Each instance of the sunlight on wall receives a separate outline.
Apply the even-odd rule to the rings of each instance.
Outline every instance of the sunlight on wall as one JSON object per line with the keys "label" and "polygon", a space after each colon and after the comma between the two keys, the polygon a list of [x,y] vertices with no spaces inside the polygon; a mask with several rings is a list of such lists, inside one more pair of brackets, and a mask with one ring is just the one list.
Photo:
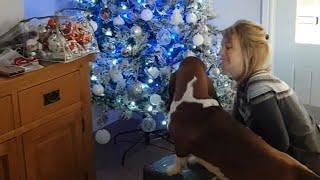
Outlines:
{"label": "sunlight on wall", "polygon": [[316,44],[320,45],[320,14],[320,0],[297,0],[297,10],[296,27],[296,31],[295,40],[297,43],[308,44]]}

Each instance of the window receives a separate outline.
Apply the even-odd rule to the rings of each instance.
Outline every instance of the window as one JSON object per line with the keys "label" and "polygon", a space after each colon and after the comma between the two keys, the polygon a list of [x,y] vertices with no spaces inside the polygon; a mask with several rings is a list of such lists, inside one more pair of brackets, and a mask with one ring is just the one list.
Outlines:
{"label": "window", "polygon": [[296,31],[295,40],[297,43],[310,44],[316,44],[320,45],[320,0],[297,0],[297,8],[296,27]]}

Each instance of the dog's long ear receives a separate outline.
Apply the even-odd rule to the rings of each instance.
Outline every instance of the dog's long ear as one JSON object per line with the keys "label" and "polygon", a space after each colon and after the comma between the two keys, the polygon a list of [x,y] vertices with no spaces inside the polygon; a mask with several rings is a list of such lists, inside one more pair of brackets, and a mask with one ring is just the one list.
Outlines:
{"label": "dog's long ear", "polygon": [[173,73],[170,78],[168,90],[169,98],[167,102],[166,103],[166,108],[168,112],[170,110],[170,106],[172,102],[174,97],[175,87],[176,77],[176,73]]}

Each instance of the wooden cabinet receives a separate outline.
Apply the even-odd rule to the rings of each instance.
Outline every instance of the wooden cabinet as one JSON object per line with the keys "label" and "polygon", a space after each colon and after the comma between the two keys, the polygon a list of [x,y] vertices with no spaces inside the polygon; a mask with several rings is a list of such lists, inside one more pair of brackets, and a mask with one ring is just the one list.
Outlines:
{"label": "wooden cabinet", "polygon": [[13,112],[12,104],[12,100],[11,96],[3,96],[5,97],[0,97],[0,114],[1,118],[0,125],[0,135],[7,133],[9,131],[14,129]]}
{"label": "wooden cabinet", "polygon": [[91,111],[89,85],[89,62],[94,59],[94,55],[87,56],[66,64],[57,64],[44,62],[45,68],[13,78],[0,78],[0,180],[21,180],[83,180],[94,179],[93,152],[93,145]]}
{"label": "wooden cabinet", "polygon": [[20,173],[21,173],[18,167],[20,167],[20,164],[21,162],[18,157],[17,146],[17,141],[14,139],[1,143],[0,146],[0,180],[19,180],[20,178]]}
{"label": "wooden cabinet", "polygon": [[82,140],[82,125],[79,113],[74,112],[56,119],[37,128],[23,135],[24,149],[27,175],[28,179],[39,179],[37,180],[50,179],[55,180],[84,179],[85,174],[78,173],[81,172],[81,150],[83,146]]}

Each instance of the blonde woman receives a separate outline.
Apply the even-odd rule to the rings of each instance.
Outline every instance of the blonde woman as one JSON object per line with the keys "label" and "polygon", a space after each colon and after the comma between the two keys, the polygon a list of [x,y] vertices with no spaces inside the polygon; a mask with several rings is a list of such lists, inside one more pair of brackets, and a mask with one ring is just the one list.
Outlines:
{"label": "blonde woman", "polygon": [[234,109],[234,115],[236,119],[240,121],[254,132],[263,138],[264,140],[275,148],[290,155],[298,160],[320,175],[320,128],[310,117],[303,106],[298,100],[292,89],[284,82],[270,73],[268,65],[269,48],[267,40],[268,38],[263,28],[259,25],[247,20],[241,20],[224,30],[224,33],[221,52],[222,68],[224,72],[228,74],[238,82],[237,93]]}

